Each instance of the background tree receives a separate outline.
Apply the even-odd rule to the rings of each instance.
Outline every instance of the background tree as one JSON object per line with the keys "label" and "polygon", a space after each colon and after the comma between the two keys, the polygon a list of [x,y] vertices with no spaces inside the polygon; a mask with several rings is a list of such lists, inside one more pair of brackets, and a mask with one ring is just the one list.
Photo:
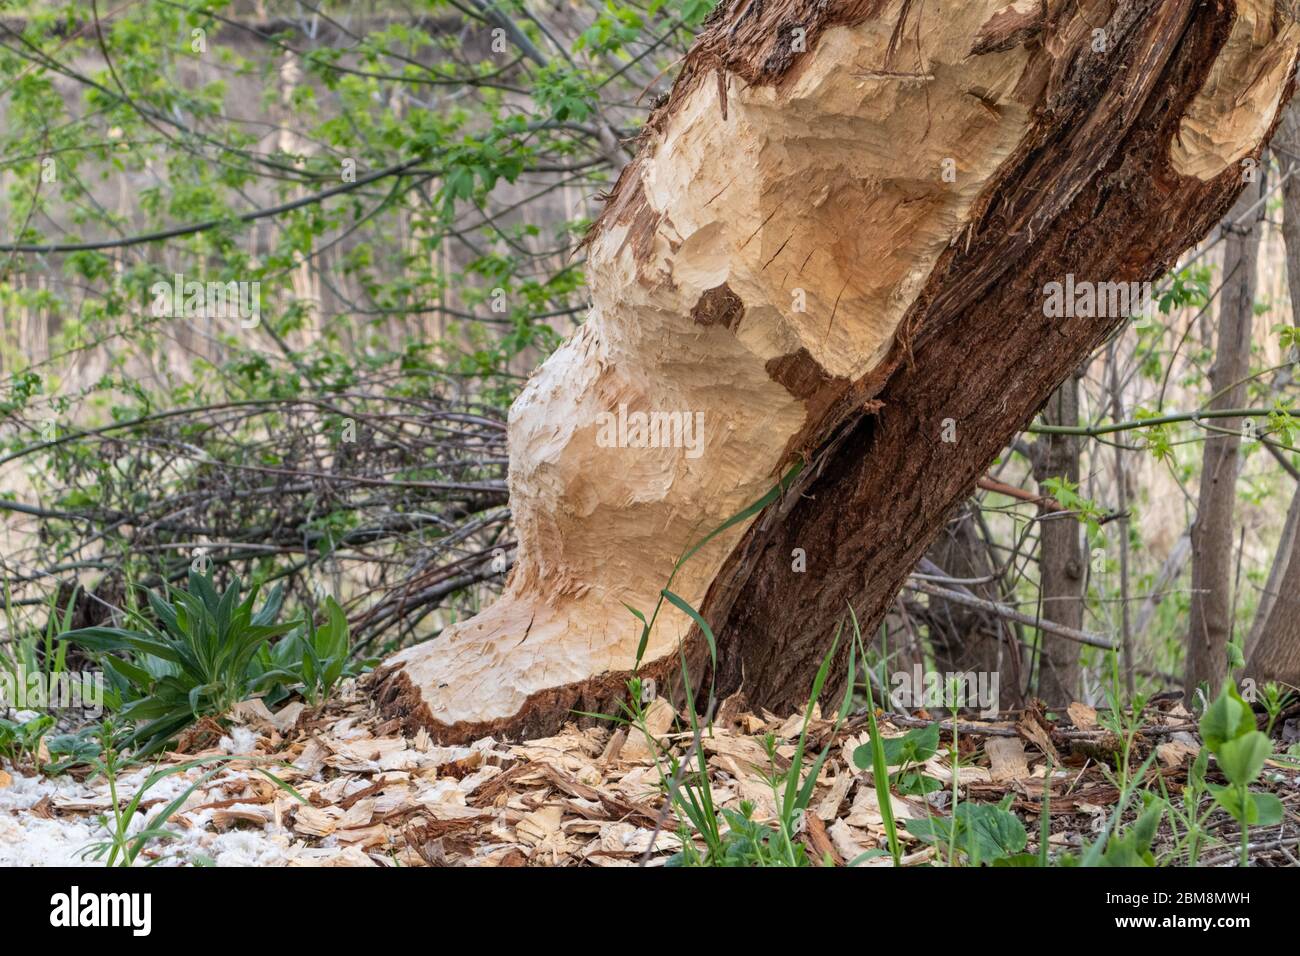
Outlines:
{"label": "background tree", "polygon": [[[1205,443],[1196,519],[1192,527],[1192,596],[1188,638],[1187,672],[1184,683],[1185,695],[1190,704],[1198,686],[1204,684],[1211,698],[1221,684],[1227,670],[1227,648],[1234,628],[1234,511],[1242,428],[1255,426],[1240,418],[1224,418],[1213,425],[1213,433]],[[1216,411],[1244,408],[1247,392],[1260,234],[1261,191],[1257,183],[1244,191],[1225,222],[1224,277],[1214,361],[1208,380],[1212,394],[1207,406]]]}
{"label": "background tree", "polygon": [[[1245,647],[1248,665],[1246,674],[1260,683],[1275,680],[1293,688],[1300,687],[1300,591],[1300,561],[1296,558],[1300,549],[1300,492],[1298,488],[1288,509],[1279,542]],[[1292,305],[1292,328],[1300,325],[1300,247],[1300,184],[1293,175],[1300,166],[1300,117],[1294,104],[1286,110],[1272,143],[1284,180],[1283,187],[1282,234],[1285,246],[1286,270]],[[1293,334],[1287,338],[1287,363],[1278,372],[1277,392],[1294,379],[1297,342]]]}
{"label": "background tree", "polygon": [[[1081,543],[1079,524],[1071,513],[1053,513],[1044,507],[1040,532],[1040,566],[1042,606],[1039,612],[1043,618],[1073,629],[1081,629],[1083,625],[1083,593],[1087,566]],[[1065,706],[1079,696],[1079,645],[1061,636],[1044,634],[1039,665],[1039,695],[1053,706]],[[1048,434],[1039,439],[1035,447],[1035,474],[1042,492],[1047,496],[1063,487],[1079,488],[1081,440],[1074,434]],[[1043,420],[1050,425],[1075,427],[1079,425],[1079,387],[1077,377],[1071,374],[1058,388],[1044,407]]]}

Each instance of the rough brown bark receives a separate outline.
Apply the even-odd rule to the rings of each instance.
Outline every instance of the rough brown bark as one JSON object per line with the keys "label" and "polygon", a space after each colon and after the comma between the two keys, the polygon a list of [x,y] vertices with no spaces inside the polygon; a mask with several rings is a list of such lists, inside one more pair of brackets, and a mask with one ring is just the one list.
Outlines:
{"label": "rough brown bark", "polygon": [[[1193,703],[1199,685],[1205,685],[1210,699],[1217,693],[1226,675],[1227,645],[1231,637],[1235,558],[1233,520],[1243,419],[1222,419],[1205,435],[1196,519],[1192,527],[1191,607],[1189,616],[1184,694],[1187,703]],[[1219,324],[1214,362],[1209,375],[1210,409],[1242,408],[1246,401],[1260,233],[1260,211],[1249,212],[1261,195],[1259,183],[1244,191],[1224,225],[1226,233]]]}
{"label": "rough brown bark", "polygon": [[1270,614],[1258,644],[1249,658],[1245,676],[1254,680],[1261,685],[1270,681],[1276,681],[1294,690],[1300,689],[1300,562],[1293,554],[1280,578]]}
{"label": "rough brown bark", "polygon": [[[955,4],[933,13],[908,0],[723,4],[686,62],[671,98],[649,123],[646,149],[625,170],[593,237],[594,285],[625,280],[633,299],[703,289],[689,315],[713,338],[682,346],[655,369],[673,380],[736,376],[769,351],[765,373],[799,404],[794,430],[754,434],[749,462],[735,460],[671,511],[647,512],[645,522],[671,531],[687,504],[707,518],[737,487],[750,487],[758,464],[769,486],[796,455],[811,462],[784,500],[722,540],[726,555],[704,555],[689,583],[718,634],[718,689],[776,709],[800,704],[837,622],[850,604],[873,629],[936,532],[1009,439],[1121,318],[1050,319],[1043,313],[1043,288],[1072,272],[1093,282],[1153,280],[1224,213],[1240,188],[1238,161],[1261,148],[1294,65],[1296,30],[1269,2],[1197,3],[1192,0]],[[523,564],[499,610],[393,662],[379,677],[383,705],[445,739],[552,730],[575,709],[598,710],[623,692],[626,671],[566,668],[549,687],[503,694],[503,683],[538,684],[511,648],[538,653],[534,616],[547,628],[576,593],[584,620],[627,620],[623,608],[595,609],[582,582],[548,577],[541,563]],[[716,188],[722,197],[745,169],[763,171],[765,190],[752,201],[759,219],[685,237],[679,223],[703,215],[691,202],[709,158],[723,164],[740,156],[740,170]],[[979,194],[949,193],[923,181],[924,163],[899,164],[898,136],[913,136],[937,167],[931,135],[967,143],[982,115],[1009,151],[964,153]],[[824,129],[818,149],[844,161],[791,145],[778,154],[741,142],[705,158],[690,131],[738,116],[782,130]],[[577,538],[605,533],[613,554],[650,587],[655,555],[626,555],[626,529],[604,512],[584,519]],[[695,663],[705,658],[699,636],[676,619],[647,669],[662,682],[676,671],[674,633],[683,635]],[[785,401],[756,381],[751,397],[724,389],[717,400],[741,430],[749,427],[747,399],[760,395],[788,423]],[[822,283],[808,294],[825,312],[779,317],[803,262]],[[549,493],[515,468],[520,437],[528,447],[520,464],[550,440],[538,421],[517,437],[512,414],[512,488]],[[593,640],[615,640],[611,629],[572,630],[543,640],[589,657]],[[641,334],[609,319],[577,341],[604,361],[602,336]],[[748,263],[739,283],[702,285],[702,279],[729,272],[718,248]],[[879,167],[821,193],[866,148]],[[554,522],[574,512],[553,500],[527,519]],[[674,256],[674,293],[652,264]],[[609,265],[628,254],[638,266],[635,280]],[[805,552],[808,571],[794,574],[790,555]],[[628,322],[675,322],[660,310]],[[904,58],[913,49],[935,52],[934,63]],[[720,352],[732,335],[750,350]],[[1094,55],[1095,30],[1104,30],[1104,55]],[[792,45],[796,25],[805,37],[806,53]],[[582,485],[583,505],[600,485]]]}
{"label": "rough brown bark", "polygon": [[[1246,646],[1247,666],[1246,675],[1260,683],[1274,680],[1300,690],[1300,575],[1300,491],[1299,487],[1292,499],[1275,556]],[[1285,245],[1287,274],[1294,324],[1300,325],[1300,176],[1291,174],[1283,187],[1283,218],[1282,231]],[[1300,166],[1300,112],[1294,102],[1286,111],[1273,140],[1284,174]]]}
{"label": "rough brown bark", "polygon": [[[1083,598],[1086,567],[1078,521],[1070,514],[1045,515],[1039,521],[1040,614],[1042,618],[1077,630],[1083,627]],[[1064,707],[1078,698],[1080,673],[1078,644],[1044,632],[1041,641],[1038,670],[1038,695],[1052,707]],[[1064,479],[1077,488],[1080,480],[1080,438],[1072,435],[1047,435],[1037,442],[1035,448],[1035,475],[1043,495],[1051,494],[1043,483],[1050,478]],[[1075,427],[1079,424],[1078,376],[1075,372],[1059,386],[1044,408],[1043,419],[1046,424]]]}

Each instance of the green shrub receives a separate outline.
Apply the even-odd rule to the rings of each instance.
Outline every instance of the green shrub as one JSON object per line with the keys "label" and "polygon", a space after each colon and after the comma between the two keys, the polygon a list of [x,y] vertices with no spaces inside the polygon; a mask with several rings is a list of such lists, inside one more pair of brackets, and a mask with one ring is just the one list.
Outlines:
{"label": "green shrub", "polygon": [[326,601],[326,622],[319,628],[310,620],[272,646],[262,645],[255,660],[255,669],[260,669],[259,678],[269,677],[297,686],[303,698],[312,706],[320,705],[331,696],[342,678],[356,675],[371,661],[359,662],[350,659],[350,636],[346,616],[337,602],[330,596]]}
{"label": "green shrub", "polygon": [[[300,622],[275,623],[281,607],[281,590],[277,587],[260,609],[254,612],[257,588],[240,601],[241,584],[237,578],[219,595],[210,577],[190,571],[188,592],[169,587],[167,601],[148,591],[148,604],[160,625],[156,626],[136,611],[127,611],[136,628],[91,627],[63,633],[61,638],[102,654],[102,662],[121,707],[119,718],[136,726],[127,743],[148,752],[158,749],[198,717],[225,714],[233,706],[287,675],[263,670],[254,663],[270,639],[294,630]],[[124,657],[108,652],[126,652]]]}

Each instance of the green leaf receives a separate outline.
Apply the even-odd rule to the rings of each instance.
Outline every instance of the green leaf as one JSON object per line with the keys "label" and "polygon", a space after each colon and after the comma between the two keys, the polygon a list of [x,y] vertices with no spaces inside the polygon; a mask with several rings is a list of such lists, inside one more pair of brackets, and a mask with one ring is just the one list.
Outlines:
{"label": "green leaf", "polygon": [[1235,786],[1210,785],[1209,789],[1216,803],[1238,822],[1248,826],[1261,825],[1272,825],[1281,821],[1283,808],[1279,799],[1270,794],[1255,794]]}
{"label": "green leaf", "polygon": [[1216,752],[1225,741],[1236,738],[1256,729],[1253,713],[1230,683],[1226,683],[1223,689],[1213,703],[1208,707],[1199,724],[1201,735],[1206,746]]}
{"label": "green leaf", "polygon": [[1224,742],[1215,750],[1215,756],[1220,768],[1230,782],[1241,785],[1252,782],[1257,778],[1265,763],[1272,753],[1272,743],[1266,735],[1256,729],[1241,736]]}
{"label": "green leaf", "polygon": [[965,828],[972,837],[972,841],[978,849],[977,859],[989,861],[1024,850],[1027,844],[1027,832],[1022,822],[1012,813],[1000,807],[966,803],[957,808],[957,818],[964,821]]}
{"label": "green leaf", "polygon": [[1262,826],[1272,826],[1281,823],[1284,817],[1284,806],[1279,798],[1272,794],[1266,793],[1256,793],[1251,795],[1251,799],[1254,806],[1255,824]]}
{"label": "green leaf", "polygon": [[61,633],[60,638],[96,651],[131,650],[151,655],[176,664],[182,663],[182,656],[174,646],[149,637],[143,633],[107,627],[92,627]]}
{"label": "green leaf", "polygon": [[1206,771],[1208,766],[1209,751],[1206,747],[1202,747],[1198,753],[1189,770],[1189,783],[1198,788],[1204,788]]}
{"label": "green leaf", "polygon": [[334,658],[345,658],[349,648],[349,629],[346,616],[342,609],[332,596],[327,598],[326,605],[329,623],[328,628],[328,643],[323,656]]}
{"label": "green leaf", "polygon": [[900,793],[912,796],[921,796],[942,790],[946,786],[941,781],[918,772],[910,771],[901,775],[896,775],[894,781]]}
{"label": "green leaf", "polygon": [[1249,824],[1251,822],[1248,818],[1249,812],[1254,809],[1253,804],[1243,805],[1240,793],[1236,787],[1210,784],[1208,788],[1215,802],[1238,822]]}
{"label": "green leaf", "polygon": [[1145,808],[1136,821],[1121,835],[1116,835],[1111,838],[1099,862],[1102,867],[1153,867],[1155,862],[1151,847],[1167,805],[1164,800],[1149,794],[1144,794]]}
{"label": "green leaf", "polygon": [[897,738],[887,738],[882,741],[886,762],[893,767],[905,763],[922,763],[930,759],[937,751],[939,746],[940,732],[938,724],[931,724],[925,727],[911,729],[904,736]]}
{"label": "green leaf", "polygon": [[685,600],[667,589],[663,589],[662,595],[672,604],[685,613],[699,626],[707,641],[710,651],[713,670],[716,674],[717,662],[717,651],[715,637],[709,625],[699,613]]}
{"label": "green leaf", "polygon": [[940,845],[952,843],[973,862],[990,864],[1023,851],[1027,844],[1027,832],[1022,822],[1012,813],[996,805],[964,803],[956,807],[954,835],[954,817],[937,817],[904,821],[904,828],[925,842]]}

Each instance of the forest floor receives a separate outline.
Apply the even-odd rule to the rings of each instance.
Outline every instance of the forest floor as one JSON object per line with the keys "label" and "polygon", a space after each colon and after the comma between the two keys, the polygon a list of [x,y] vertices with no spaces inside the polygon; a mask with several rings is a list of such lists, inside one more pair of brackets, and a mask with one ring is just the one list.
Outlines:
{"label": "forest floor", "polygon": [[[682,849],[682,832],[664,797],[671,755],[698,767],[695,734],[681,727],[669,703],[658,699],[647,709],[645,729],[567,726],[556,736],[513,745],[488,738],[467,746],[438,746],[426,734],[404,735],[396,721],[384,721],[364,695],[354,688],[321,712],[294,703],[272,714],[259,700],[244,703],[225,727],[209,719],[191,729],[159,767],[204,762],[164,777],[148,789],[127,829],[138,834],[149,815],[200,782],[166,824],[173,838],[149,841],[137,863],[293,866],[611,866],[662,865]],[[989,721],[962,719],[957,724],[959,800],[982,804],[1003,803],[1025,823],[1030,854],[1038,853],[1044,793],[1048,794],[1050,851],[1077,850],[1101,835],[1122,796],[1113,764],[1122,745],[1091,708],[1075,704],[1060,722],[1035,709]],[[889,854],[863,855],[887,847],[887,829],[870,771],[856,768],[853,752],[869,739],[869,714],[852,715],[838,727],[814,708],[807,726],[805,768],[825,750],[810,802],[794,839],[807,847],[809,859],[828,864],[893,865]],[[0,865],[74,865],[109,832],[101,819],[112,807],[106,782],[72,773],[49,778],[10,767],[0,770]],[[738,811],[745,802],[758,824],[777,819],[782,794],[772,781],[795,760],[804,717],[740,714],[700,737],[715,807]],[[1155,749],[1142,788],[1178,799],[1200,746],[1194,721],[1177,700],[1153,702],[1132,739],[1130,765],[1135,772]],[[1300,865],[1300,770],[1271,760],[1262,783],[1283,801],[1287,815],[1282,825],[1250,831],[1251,859],[1255,865]],[[951,801],[950,722],[938,721],[944,746],[911,769],[943,785],[928,796],[891,796],[892,815],[900,822],[940,815]],[[1226,813],[1212,814],[1200,865],[1235,865],[1239,832]],[[902,865],[937,863],[944,850],[900,829]],[[879,714],[880,732],[885,739],[936,723],[921,711],[911,716]],[[124,804],[144,783],[153,764],[116,780],[118,797]],[[1176,837],[1163,822],[1155,849],[1171,846]]]}

